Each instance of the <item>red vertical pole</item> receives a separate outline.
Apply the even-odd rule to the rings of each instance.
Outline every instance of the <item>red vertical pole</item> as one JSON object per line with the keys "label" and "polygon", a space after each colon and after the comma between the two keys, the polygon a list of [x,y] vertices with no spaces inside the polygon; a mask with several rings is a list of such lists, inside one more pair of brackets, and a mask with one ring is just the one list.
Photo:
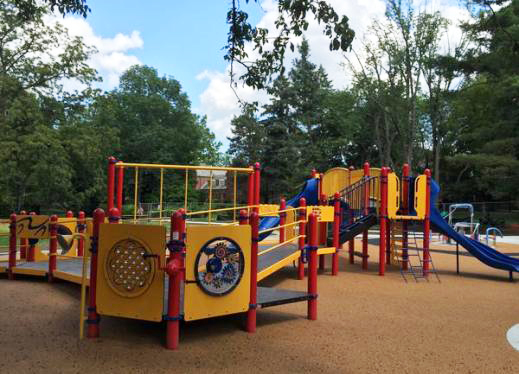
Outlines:
{"label": "red vertical pole", "polygon": [[308,301],[307,318],[310,320],[317,320],[317,255],[318,243],[317,228],[318,226],[316,214],[312,212],[309,217],[309,245],[308,249],[309,253],[308,268],[308,293],[310,297]]}
{"label": "red vertical pole", "polygon": [[250,216],[250,220],[252,232],[251,255],[251,263],[250,298],[249,309],[247,315],[247,332],[252,333],[256,331],[257,286],[258,251],[259,231],[259,217],[258,213],[254,211]]}
{"label": "red vertical pole", "polygon": [[[327,223],[325,222],[318,222],[318,227],[319,231],[318,238],[318,243],[322,245],[326,245],[327,243],[326,227]],[[323,255],[319,255],[319,270],[324,271],[325,269],[325,256]],[[327,202],[326,195],[322,194],[320,196],[320,205],[323,206],[327,205]],[[321,179],[319,185],[321,188]],[[321,176],[322,178],[322,174],[320,174]]]}
{"label": "red vertical pole", "polygon": [[[407,163],[403,165],[403,186],[402,191],[403,195],[402,199],[403,213],[404,215],[408,215],[410,206],[409,196],[410,170],[409,166]],[[403,259],[402,268],[404,270],[408,270],[408,222],[404,220],[402,223],[402,261]]]}
{"label": "red vertical pole", "polygon": [[[57,263],[57,228],[58,216],[53,214],[50,218],[50,226],[49,233],[50,231],[49,248],[49,258],[48,277],[48,281],[51,282],[53,281],[53,274],[56,269]],[[67,214],[68,216],[68,211]]]}
{"label": "red vertical pole", "polygon": [[123,194],[124,174],[124,168],[123,166],[119,166],[118,168],[117,166],[117,199],[116,197],[117,203],[117,208],[119,209],[121,216],[123,213]]}
{"label": "red vertical pole", "polygon": [[[370,201],[369,197],[370,191],[370,186],[368,181],[367,181],[370,175],[370,164],[367,162],[365,162],[363,167],[365,182],[363,194],[364,194],[364,199],[363,204],[364,206],[363,213],[366,217],[369,213],[369,205]],[[362,269],[367,271],[368,267],[368,230],[364,230],[362,238]]]}
{"label": "red vertical pole", "polygon": [[17,217],[15,213],[11,213],[10,217],[9,234],[10,232],[9,241],[9,245],[8,268],[8,278],[12,280],[14,279],[14,275],[13,270],[16,265],[16,261],[17,251],[16,247],[17,245],[16,222]]}
{"label": "red vertical pole", "polygon": [[114,206],[114,197],[115,175],[115,169],[116,159],[113,157],[109,157],[108,162],[107,185],[107,210],[110,211]]}
{"label": "red vertical pole", "polygon": [[173,350],[177,348],[179,343],[179,325],[181,317],[180,314],[180,304],[181,282],[184,277],[185,269],[183,261],[185,246],[184,237],[185,231],[185,226],[184,209],[179,209],[171,215],[171,234],[169,246],[170,254],[168,262],[166,266],[166,271],[168,275],[168,301],[167,324],[167,332],[166,345],[167,349]]}
{"label": "red vertical pole", "polygon": [[254,166],[254,204],[255,206],[254,211],[259,214],[260,194],[260,163],[256,162]]}
{"label": "red vertical pole", "polygon": [[248,218],[246,210],[240,210],[239,215],[239,225],[247,225],[248,223]]}
{"label": "red vertical pole", "polygon": [[98,208],[93,212],[93,232],[91,246],[90,273],[88,319],[87,338],[95,338],[99,337],[99,316],[96,310],[96,296],[97,274],[98,245],[99,241],[99,228],[102,223],[104,223],[105,213],[102,209]]}
{"label": "red vertical pole", "polygon": [[383,276],[385,272],[386,231],[387,219],[387,198],[388,168],[382,167],[381,171],[380,180],[380,190],[381,196],[380,211],[379,213],[380,217],[379,222],[380,220],[379,256],[379,275]]}
{"label": "red vertical pole", "polygon": [[[29,262],[34,262],[35,260],[35,245],[37,244],[31,243],[31,239],[28,239],[29,245],[26,256],[26,261]],[[30,211],[29,215],[33,216],[37,214],[35,212],[31,212]]]}
{"label": "red vertical pole", "polygon": [[424,173],[427,178],[426,193],[426,209],[424,222],[423,233],[423,272],[424,276],[428,276],[430,257],[429,249],[430,241],[430,197],[431,175],[431,171],[427,168]]}
{"label": "red vertical pole", "polygon": [[[83,211],[79,211],[78,216],[78,224],[77,222],[78,233],[83,234],[86,232],[86,223],[85,214]],[[84,240],[81,236],[78,240],[77,255],[79,257],[83,257],[84,255]]]}
{"label": "red vertical pole", "polygon": [[[279,225],[282,226],[286,224],[286,220],[287,212],[281,212],[279,213],[280,221]],[[285,241],[285,234],[286,230],[285,227],[280,227],[279,238],[279,242],[282,243]],[[280,201],[280,209],[281,211],[286,210],[286,201],[283,197]]]}
{"label": "red vertical pole", "polygon": [[246,210],[240,210],[239,215],[239,225],[245,225],[249,224],[249,218]]}
{"label": "red vertical pole", "polygon": [[340,195],[337,191],[334,196],[334,210],[333,233],[333,245],[336,250],[334,254],[333,252],[332,259],[332,275],[337,275],[339,267],[339,256],[340,246],[339,241],[340,219],[341,215],[340,200]]}
{"label": "red vertical pole", "polygon": [[120,219],[121,219],[119,209],[115,207],[113,207],[109,212],[109,223],[114,224],[118,224]]}
{"label": "red vertical pole", "polygon": [[304,272],[303,251],[305,246],[306,236],[305,238],[306,232],[306,198],[301,198],[299,202],[299,208],[298,220],[300,221],[299,226],[299,235],[300,237],[298,243],[298,247],[300,251],[301,255],[298,260],[298,279],[301,280],[304,278]]}
{"label": "red vertical pole", "polygon": [[[27,255],[27,249],[28,239],[24,238],[20,238],[19,242],[20,246],[20,259],[26,259]],[[20,211],[20,215],[26,215],[26,211],[25,210],[21,210],[23,211]]]}

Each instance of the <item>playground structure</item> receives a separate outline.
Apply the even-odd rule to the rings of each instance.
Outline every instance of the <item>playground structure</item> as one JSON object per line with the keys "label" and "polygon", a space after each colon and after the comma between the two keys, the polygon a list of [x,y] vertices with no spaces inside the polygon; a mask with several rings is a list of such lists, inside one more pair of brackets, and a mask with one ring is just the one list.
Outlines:
{"label": "playground structure", "polygon": [[[281,199],[280,204],[260,204],[260,164],[247,168],[125,163],[110,157],[108,167],[107,215],[101,208],[95,211],[92,219],[67,217],[62,223],[75,224],[70,234],[58,234],[59,220],[56,216],[10,215],[9,260],[5,268],[12,280],[16,274],[47,276],[49,280],[59,279],[82,284],[80,327],[81,337],[86,320],[88,338],[99,337],[101,315],[112,316],[167,323],[167,348],[177,349],[180,320],[189,321],[238,313],[247,313],[247,332],[255,332],[257,309],[295,302],[307,302],[307,319],[317,319],[317,268],[324,270],[324,256],[331,255],[331,275],[337,275],[339,270],[339,253],[348,241],[348,262],[353,265],[356,257],[361,257],[362,269],[368,270],[368,229],[379,224],[378,274],[384,276],[386,267],[392,264],[398,266],[404,279],[410,275],[417,281],[436,273],[429,249],[430,230],[432,225],[461,244],[487,265],[512,272],[519,271],[519,262],[483,245],[478,245],[454,232],[435,209],[435,200],[439,190],[427,170],[421,175],[411,178],[408,165],[404,167],[401,179],[388,168],[371,168],[367,162],[361,170],[334,168],[323,174],[313,172],[298,195],[289,200]],[[233,188],[233,207],[213,209],[211,182],[209,178],[209,209],[188,211],[188,174],[189,170],[224,171],[247,176],[247,201],[242,206],[238,204],[236,182]],[[160,174],[159,217],[142,222],[137,215],[139,179],[139,170],[158,170]],[[258,286],[258,282],[292,263],[296,263],[297,278],[303,280],[307,266],[308,283],[306,291],[282,290]],[[163,210],[164,174],[169,170],[185,171],[184,194],[184,207],[169,213]],[[124,196],[124,171],[134,169],[133,216],[127,220],[121,220]],[[22,262],[22,250],[27,257],[26,242],[36,239],[49,238],[49,253],[40,260]],[[230,212],[233,218],[230,222],[217,222],[215,213]],[[355,251],[355,238],[362,234],[362,251]],[[88,317],[84,316],[87,286],[88,290]],[[198,216],[207,216],[207,222],[192,220]],[[57,255],[58,245],[67,250],[65,254]],[[20,262],[16,250],[20,239]],[[278,232],[278,238],[270,239],[272,232]]]}

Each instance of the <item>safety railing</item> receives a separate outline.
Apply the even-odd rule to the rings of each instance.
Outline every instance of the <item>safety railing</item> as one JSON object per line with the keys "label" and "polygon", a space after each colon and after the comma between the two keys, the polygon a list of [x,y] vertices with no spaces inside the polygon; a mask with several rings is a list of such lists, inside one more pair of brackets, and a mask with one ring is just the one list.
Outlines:
{"label": "safety railing", "polygon": [[341,199],[348,204],[350,217],[349,218],[353,221],[368,214],[378,210],[380,202],[379,196],[377,195],[379,190],[379,176],[365,176],[363,179],[351,185],[339,192]]}

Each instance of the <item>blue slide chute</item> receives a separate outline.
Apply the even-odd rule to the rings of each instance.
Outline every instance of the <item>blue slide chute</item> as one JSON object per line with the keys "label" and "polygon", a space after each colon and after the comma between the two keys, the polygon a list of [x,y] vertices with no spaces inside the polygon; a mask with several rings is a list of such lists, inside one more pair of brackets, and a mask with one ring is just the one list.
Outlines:
{"label": "blue slide chute", "polygon": [[[299,202],[301,198],[305,198],[307,205],[318,205],[318,179],[313,178],[307,180],[304,185],[300,193],[295,196],[286,202],[287,206],[295,208],[299,207]],[[275,227],[279,225],[279,217],[275,216],[270,217],[266,217],[262,218],[259,227],[259,231],[269,229]],[[259,236],[260,241],[264,239],[270,235],[272,231],[264,233]]]}
{"label": "blue slide chute", "polygon": [[430,220],[433,228],[457,242],[475,257],[482,262],[491,267],[508,271],[512,271],[519,272],[519,259],[508,256],[493,249],[477,241],[460,234],[453,229],[441,216],[435,205],[440,189],[437,183],[432,180],[431,185],[430,214]]}

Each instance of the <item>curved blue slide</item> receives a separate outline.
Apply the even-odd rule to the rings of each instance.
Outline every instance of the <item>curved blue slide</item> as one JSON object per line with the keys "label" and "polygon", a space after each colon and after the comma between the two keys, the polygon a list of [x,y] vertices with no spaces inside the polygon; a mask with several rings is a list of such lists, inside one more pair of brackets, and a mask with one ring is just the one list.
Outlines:
{"label": "curved blue slide", "polygon": [[[286,205],[295,208],[299,207],[299,200],[304,197],[306,199],[307,205],[318,205],[318,179],[313,178],[307,180],[304,185],[300,193],[295,196],[286,202]],[[275,227],[279,225],[279,217],[275,216],[270,217],[266,217],[262,218],[259,227],[259,231],[269,229]],[[264,239],[269,236],[272,232],[273,231],[260,234],[259,241]]]}
{"label": "curved blue slide", "polygon": [[430,221],[434,228],[441,233],[451,238],[463,247],[475,257],[482,262],[491,267],[508,271],[512,271],[519,272],[519,259],[508,256],[493,249],[479,242],[458,233],[441,217],[440,212],[436,209],[435,205],[440,189],[438,185],[435,181],[431,181],[430,217]]}

